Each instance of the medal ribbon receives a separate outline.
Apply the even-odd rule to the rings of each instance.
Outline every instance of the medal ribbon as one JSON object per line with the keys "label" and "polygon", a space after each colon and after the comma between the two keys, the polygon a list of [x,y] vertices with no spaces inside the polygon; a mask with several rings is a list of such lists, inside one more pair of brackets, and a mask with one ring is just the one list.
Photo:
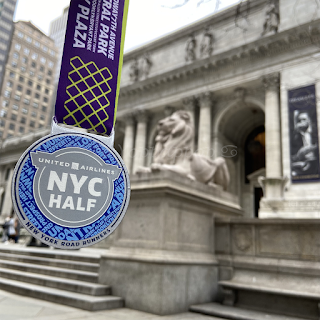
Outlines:
{"label": "medal ribbon", "polygon": [[67,27],[55,109],[55,115],[58,122],[110,135],[114,126],[119,95],[124,43],[129,0],[71,0],[69,11]]}

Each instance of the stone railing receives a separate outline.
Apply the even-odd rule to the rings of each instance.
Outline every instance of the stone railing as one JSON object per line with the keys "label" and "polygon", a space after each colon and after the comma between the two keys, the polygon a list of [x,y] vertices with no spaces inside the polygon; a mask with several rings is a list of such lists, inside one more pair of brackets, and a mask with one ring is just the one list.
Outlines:
{"label": "stone railing", "polygon": [[270,258],[309,261],[320,261],[320,219],[314,220],[308,219],[304,220],[300,219],[285,220],[279,219],[270,220],[248,219],[230,219],[226,220],[220,219],[216,219],[215,241],[215,246],[216,254],[221,255],[235,255]]}
{"label": "stone railing", "polygon": [[215,223],[215,251],[219,266],[219,297],[225,305],[229,305],[268,312],[293,316],[305,319],[319,319],[320,311],[320,220],[284,220],[232,219],[217,219]]}

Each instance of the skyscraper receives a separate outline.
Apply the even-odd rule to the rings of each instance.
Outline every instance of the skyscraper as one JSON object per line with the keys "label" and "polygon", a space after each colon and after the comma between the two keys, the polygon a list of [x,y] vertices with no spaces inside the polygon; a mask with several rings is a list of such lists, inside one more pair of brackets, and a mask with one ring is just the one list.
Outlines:
{"label": "skyscraper", "polygon": [[53,77],[57,59],[57,50],[54,45],[54,41],[42,32],[30,22],[18,21],[15,26],[9,53],[9,57],[6,65],[1,89],[0,102],[0,139],[4,139],[16,135],[23,134],[48,125],[50,121],[52,100],[53,100],[55,87]]}
{"label": "skyscraper", "polygon": [[17,0],[0,0],[0,86],[1,86],[4,74],[4,70],[8,55],[13,29],[13,18],[16,6]]}
{"label": "skyscraper", "polygon": [[55,45],[58,50],[57,65],[55,69],[54,80],[57,85],[58,79],[59,81],[60,68],[62,57],[65,38],[65,34],[67,25],[68,13],[69,7],[66,7],[64,10],[62,15],[56,19],[51,22],[49,34],[50,38],[54,40]]}

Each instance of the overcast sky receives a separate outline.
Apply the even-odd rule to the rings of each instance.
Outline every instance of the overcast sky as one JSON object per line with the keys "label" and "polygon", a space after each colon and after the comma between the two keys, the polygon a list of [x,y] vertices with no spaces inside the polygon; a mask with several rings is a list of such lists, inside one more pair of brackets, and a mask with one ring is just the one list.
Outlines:
{"label": "overcast sky", "polygon": [[[142,44],[150,41],[200,19],[214,12],[217,6],[221,9],[236,3],[240,0],[191,0],[184,6],[180,8],[172,9],[165,7],[183,3],[186,0],[130,0],[125,49],[127,51]],[[70,0],[18,0],[18,2],[15,16],[15,20],[23,20],[30,21],[38,27],[44,32],[48,34],[49,30],[50,22],[61,15],[63,10],[70,2]],[[203,3],[198,5],[199,1]]]}

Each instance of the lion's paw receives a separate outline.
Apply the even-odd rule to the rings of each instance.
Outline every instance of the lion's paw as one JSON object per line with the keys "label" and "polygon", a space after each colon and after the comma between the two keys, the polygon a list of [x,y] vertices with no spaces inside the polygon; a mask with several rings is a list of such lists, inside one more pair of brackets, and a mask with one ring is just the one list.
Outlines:
{"label": "lion's paw", "polygon": [[209,182],[208,185],[212,187],[218,187],[218,185],[212,182]]}
{"label": "lion's paw", "polygon": [[192,174],[188,174],[187,176],[190,180],[195,181],[196,181],[196,179]]}
{"label": "lion's paw", "polygon": [[151,170],[154,171],[160,171],[162,166],[162,165],[157,163],[153,163],[151,166]]}
{"label": "lion's paw", "polygon": [[151,169],[146,167],[139,167],[136,172],[136,174],[151,173]]}

